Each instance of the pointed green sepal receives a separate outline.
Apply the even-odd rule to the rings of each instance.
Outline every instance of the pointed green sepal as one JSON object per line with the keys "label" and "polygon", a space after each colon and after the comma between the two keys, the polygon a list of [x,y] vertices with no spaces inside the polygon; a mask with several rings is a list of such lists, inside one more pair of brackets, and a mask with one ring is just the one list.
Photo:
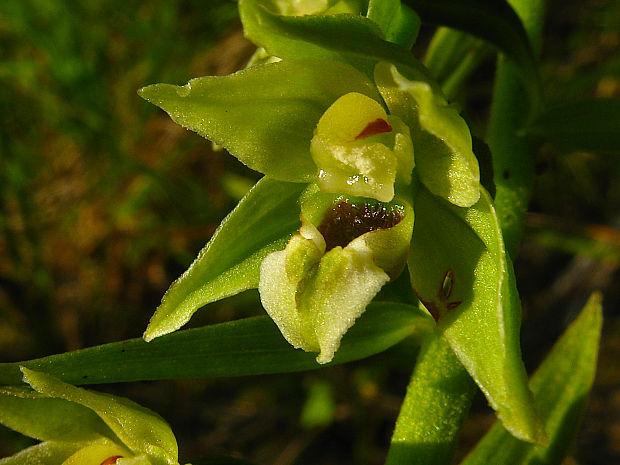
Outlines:
{"label": "pointed green sepal", "polygon": [[505,426],[515,437],[532,442],[545,442],[545,434],[533,405],[520,352],[519,330],[520,322],[520,306],[511,265],[505,252],[499,224],[491,199],[485,191],[481,191],[480,201],[468,208],[458,208],[421,187],[415,197],[416,221],[409,260],[409,268],[413,288],[420,299],[439,322],[438,329],[450,344],[458,357],[485,394]]}
{"label": "pointed green sepal", "polygon": [[530,384],[538,412],[539,411],[550,439],[546,447],[525,443],[514,438],[499,424],[494,425],[461,465],[485,465],[495,463],[505,465],[559,465],[574,440],[587,398],[594,380],[602,320],[601,295],[595,292],[591,297],[579,316],[569,327],[555,345],[531,379]]}
{"label": "pointed green sepal", "polygon": [[226,148],[230,153],[251,168],[279,180],[293,182],[304,182],[313,181],[318,173],[310,155],[310,142],[319,118],[336,99],[349,92],[358,92],[379,101],[380,97],[370,79],[349,65],[333,61],[305,59],[293,60],[254,66],[227,76],[212,76],[193,79],[186,86],[176,86],[168,84],[157,84],[141,88],[139,95],[166,111],[175,122]]}
{"label": "pointed green sepal", "polygon": [[306,186],[302,184],[280,182],[265,177],[256,184],[222,222],[211,239],[186,272],[174,282],[164,296],[161,304],[153,316],[144,334],[144,338],[148,341],[176,330],[183,326],[199,308],[207,304],[258,286],[260,263],[269,253],[284,248],[289,238],[299,227],[298,200]]}

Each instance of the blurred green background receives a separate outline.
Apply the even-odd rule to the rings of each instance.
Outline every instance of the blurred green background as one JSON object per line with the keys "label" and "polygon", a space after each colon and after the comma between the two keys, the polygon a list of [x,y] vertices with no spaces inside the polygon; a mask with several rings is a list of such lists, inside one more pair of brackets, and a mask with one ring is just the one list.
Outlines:
{"label": "blurred green background", "polygon": [[[168,285],[181,274],[257,175],[221,152],[213,152],[210,143],[172,123],[165,114],[136,96],[138,88],[156,82],[182,84],[191,78],[209,74],[227,74],[241,68],[254,49],[243,38],[234,1],[160,0],[145,2],[118,0],[1,0],[0,5],[0,361],[17,361],[141,335]],[[173,381],[102,386],[96,388],[124,395],[160,413],[171,424],[179,440],[181,459],[220,454],[244,457],[259,464],[382,464],[416,352],[411,340],[366,361],[304,374],[217,380]],[[528,369],[533,369],[595,288],[603,290],[606,320],[597,383],[570,464],[606,465],[620,462],[620,206],[620,157],[564,152],[544,144],[538,157],[539,174],[524,244],[515,265],[524,307],[523,349]],[[586,96],[620,96],[620,6],[617,0],[552,1],[549,10],[541,68],[550,102]],[[474,124],[486,118],[494,66],[492,58],[484,62],[459,99]],[[191,322],[195,326],[262,313],[255,291],[249,292],[201,310]],[[494,420],[480,395],[465,429],[460,457]],[[13,453],[32,441],[0,428],[0,458]],[[418,51],[427,43],[433,30],[423,29]]]}

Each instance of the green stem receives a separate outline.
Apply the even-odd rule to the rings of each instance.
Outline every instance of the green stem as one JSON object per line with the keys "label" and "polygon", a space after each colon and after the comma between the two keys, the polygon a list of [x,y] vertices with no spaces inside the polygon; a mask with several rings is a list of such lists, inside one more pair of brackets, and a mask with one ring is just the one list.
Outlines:
{"label": "green stem", "polygon": [[[519,133],[531,113],[528,107],[528,100],[519,77],[517,66],[500,55],[498,66],[491,110],[487,140],[493,156],[494,179],[496,188],[495,204],[502,225],[507,251],[514,256],[521,238],[525,214],[532,194],[534,174],[534,146]],[[535,53],[540,49],[542,26],[546,1],[542,0],[508,0],[522,21]]]}
{"label": "green stem", "polygon": [[475,392],[475,384],[455,355],[446,341],[436,334],[429,336],[421,349],[396,425],[385,465],[443,465],[451,462],[458,436]]}

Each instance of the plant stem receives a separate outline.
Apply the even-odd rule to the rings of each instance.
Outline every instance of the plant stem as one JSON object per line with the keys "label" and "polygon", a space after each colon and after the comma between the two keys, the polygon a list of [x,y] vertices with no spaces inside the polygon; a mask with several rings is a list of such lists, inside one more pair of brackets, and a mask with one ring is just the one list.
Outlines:
{"label": "plant stem", "polygon": [[[522,235],[524,219],[533,188],[534,170],[534,148],[532,143],[519,134],[531,112],[527,107],[528,103],[517,66],[503,56],[499,56],[487,140],[493,156],[494,179],[496,188],[495,204],[502,225],[507,251],[514,257]],[[521,19],[536,55],[540,47],[542,26],[546,1],[542,0],[508,0]]]}
{"label": "plant stem", "polygon": [[475,384],[459,361],[446,341],[436,334],[429,336],[422,347],[404,399],[392,438],[386,465],[437,465],[450,464],[462,424],[468,412],[475,390]]}

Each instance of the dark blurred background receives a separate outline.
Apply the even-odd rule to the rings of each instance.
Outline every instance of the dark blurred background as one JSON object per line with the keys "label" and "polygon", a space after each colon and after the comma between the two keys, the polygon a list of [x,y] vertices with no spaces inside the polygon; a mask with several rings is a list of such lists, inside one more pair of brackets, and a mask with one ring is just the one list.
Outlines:
{"label": "dark blurred background", "polygon": [[[191,262],[221,220],[258,176],[227,155],[212,151],[210,143],[174,124],[167,116],[135,95],[139,87],[156,82],[183,84],[194,76],[227,74],[241,68],[254,49],[243,38],[234,1],[160,0],[145,2],[118,0],[1,0],[0,5],[0,361],[18,361],[141,335],[166,288]],[[244,457],[262,465],[357,463],[363,465],[382,464],[416,352],[412,342],[405,342],[385,353],[364,361],[309,373],[236,379],[171,381],[95,387],[131,398],[163,415],[177,434],[182,460],[216,453]],[[606,320],[596,384],[574,452],[566,464],[607,465],[620,462],[620,203],[620,160],[617,156],[562,152],[546,144],[539,152],[537,187],[522,249],[515,265],[524,308],[523,349],[529,371],[533,370],[594,289],[603,290]],[[620,3],[616,0],[554,1],[550,2],[541,67],[549,102],[591,96],[620,97]],[[197,326],[262,313],[255,291],[246,293],[200,310],[190,325]],[[489,58],[472,77],[464,95],[458,95],[472,121],[485,121],[495,64]],[[458,452],[461,457],[494,420],[481,395],[476,399]],[[0,457],[12,454],[33,441],[0,428]],[[432,30],[423,28],[419,49],[429,40]]]}

